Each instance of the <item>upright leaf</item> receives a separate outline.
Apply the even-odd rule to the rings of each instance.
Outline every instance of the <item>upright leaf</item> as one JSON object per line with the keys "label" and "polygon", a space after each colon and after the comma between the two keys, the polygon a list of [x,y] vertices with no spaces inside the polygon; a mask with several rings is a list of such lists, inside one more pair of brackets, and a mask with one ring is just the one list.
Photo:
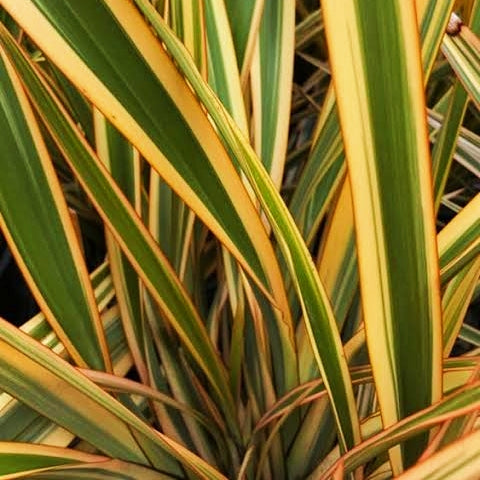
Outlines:
{"label": "upright leaf", "polygon": [[[441,313],[432,193],[429,168],[430,162],[425,113],[419,39],[413,2],[389,1],[355,2],[351,0],[322,0],[327,37],[352,190],[363,306],[369,352],[384,425],[388,426],[438,400],[441,394]],[[423,437],[406,444],[401,459],[397,450],[392,452],[393,468],[395,473],[416,460],[427,440]]]}
{"label": "upright leaf", "polygon": [[239,70],[242,72],[242,77],[245,81],[248,76],[254,48],[258,35],[259,24],[263,15],[263,11],[265,0],[246,0],[239,2],[236,0],[225,0],[225,5],[229,17],[235,48]]}
{"label": "upright leaf", "polygon": [[[139,374],[143,381],[148,382],[145,361],[143,351],[144,346],[141,304],[140,283],[139,278],[134,269],[111,233],[107,231],[105,235],[110,268],[123,323],[127,341]],[[125,139],[96,109],[94,115],[94,126],[96,149],[98,155],[128,200],[138,211],[140,202],[140,159],[138,153]]]}
{"label": "upright leaf", "polygon": [[30,106],[19,80],[8,60],[2,55],[0,62],[0,123],[5,138],[0,144],[0,166],[2,173],[0,180],[0,225],[41,308],[77,364],[98,369],[111,369],[105,338],[87,271],[61,188]]}
{"label": "upright leaf", "polygon": [[286,152],[289,127],[291,96],[293,81],[293,72],[295,21],[295,2],[291,0],[285,0],[281,2],[273,0],[266,0],[253,61],[251,73],[251,83],[254,126],[254,139],[256,152],[270,174],[275,184],[279,187],[282,181]]}

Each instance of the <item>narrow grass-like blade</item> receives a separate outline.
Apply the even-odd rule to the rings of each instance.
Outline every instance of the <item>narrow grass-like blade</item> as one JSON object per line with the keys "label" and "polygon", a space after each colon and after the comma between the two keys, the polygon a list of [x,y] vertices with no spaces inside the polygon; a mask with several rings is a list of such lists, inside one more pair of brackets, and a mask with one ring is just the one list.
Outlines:
{"label": "narrow grass-like blade", "polygon": [[[325,387],[321,379],[317,379],[309,382],[303,383],[281,398],[267,411],[257,423],[255,427],[255,432],[264,428],[272,422],[286,414],[288,415],[292,405],[300,406],[311,402],[322,397],[325,393]],[[460,387],[464,387],[469,381],[473,373],[478,367],[479,361],[478,357],[455,358],[445,359],[444,364],[444,383],[445,387],[444,394],[447,394]],[[352,382],[357,385],[371,383],[373,378],[371,368],[367,366],[365,367],[355,367],[351,368],[351,374]],[[461,372],[461,378],[452,378]],[[452,384],[452,389],[447,388],[449,384]]]}
{"label": "narrow grass-like blade", "polygon": [[211,420],[199,412],[152,388],[146,385],[124,378],[102,372],[82,369],[79,371],[96,384],[109,391],[127,393],[140,395],[169,406],[188,415],[196,420],[208,429],[214,435],[218,435],[218,430],[213,424]]}
{"label": "narrow grass-like blade", "polygon": [[467,324],[463,324],[461,328],[459,335],[461,339],[477,347],[480,347],[480,330],[477,329]]}
{"label": "narrow grass-like blade", "polygon": [[301,50],[305,46],[314,40],[318,40],[319,36],[323,30],[323,20],[320,9],[318,9],[309,14],[306,18],[304,18],[301,22],[297,23],[296,30],[295,38],[296,46],[296,50]]}
{"label": "narrow grass-like blade", "polygon": [[[420,20],[420,33],[422,48],[422,60],[425,78],[429,78],[447,25],[455,0],[446,0],[439,2],[436,0],[420,0],[416,2],[417,4],[417,13]],[[423,4],[419,8],[419,3]]]}
{"label": "narrow grass-like blade", "polygon": [[[191,249],[192,243],[192,233],[195,216],[155,170],[151,170],[149,183],[148,222],[149,229],[188,290],[192,292],[191,282],[185,282],[185,274],[188,278],[188,253]],[[168,3],[168,15],[166,12],[166,20],[190,53],[203,77],[207,77],[207,53],[205,27],[205,15],[203,2],[196,1],[174,0]]]}
{"label": "narrow grass-like blade", "polygon": [[[127,413],[138,422],[142,422],[110,397],[80,374],[71,366],[3,320],[0,321],[1,362],[0,377],[0,387],[43,415],[56,421],[60,425],[82,438],[89,441],[103,452],[114,457],[146,465],[151,464],[137,442],[128,425],[118,416]],[[56,393],[61,389],[63,394],[61,397]],[[170,467],[174,466],[170,458]]]}
{"label": "narrow grass-like blade", "polygon": [[207,56],[204,27],[205,23],[205,6],[202,0],[170,0],[169,5],[169,23],[190,52],[202,76],[206,76],[207,72]]}
{"label": "narrow grass-like blade", "polygon": [[478,212],[480,211],[480,194],[478,194],[438,233],[438,246],[440,261],[440,269],[442,285],[453,277],[466,265],[480,254],[480,217]]}
{"label": "narrow grass-like blade", "polygon": [[[221,2],[206,0],[206,19],[209,61],[209,73],[208,80],[219,99],[235,121],[242,132],[247,136],[249,131],[242,91],[231,32],[226,11]],[[273,342],[272,346],[273,372],[276,376],[276,390],[282,392],[291,388],[296,384],[297,378],[296,360],[293,349],[280,348]],[[237,308],[244,303],[244,295],[253,296],[253,291],[242,278],[227,252],[223,249],[222,254],[229,297],[234,317],[238,319],[238,314],[245,315],[245,312],[237,312]],[[266,305],[262,311],[253,308],[252,313],[258,325],[262,322],[268,326],[272,326],[269,333],[273,336],[279,332],[282,338],[286,336],[285,325],[291,324],[290,312],[273,311]],[[252,298],[247,304],[257,303],[257,299]],[[280,464],[279,460],[274,460],[274,464]],[[235,334],[242,333],[240,328]],[[241,326],[241,321],[235,324]]]}
{"label": "narrow grass-like blade", "polygon": [[[140,290],[140,282],[138,276],[111,233],[106,231],[106,241],[110,270],[123,323],[127,341],[139,374],[143,381],[148,383],[148,378],[143,351],[143,331]],[[126,140],[105,118],[101,113],[94,110],[94,125],[96,152],[132,206],[139,212],[140,208],[140,159],[138,153]]]}
{"label": "narrow grass-like blade", "polygon": [[281,2],[273,0],[266,0],[251,70],[251,85],[254,128],[254,143],[256,152],[270,174],[274,183],[279,188],[282,181],[285,161],[289,129],[291,96],[293,81],[294,42],[295,26],[295,0],[285,0]]}
{"label": "narrow grass-like blade", "polygon": [[[414,436],[419,432],[428,430],[444,422],[475,411],[480,408],[480,396],[479,381],[466,386],[445,398],[435,405],[406,418],[397,424],[390,427],[373,436],[354,449],[344,455],[338,460],[337,465],[342,463],[347,474],[368,461],[373,457],[410,437]],[[322,480],[329,479],[336,467],[336,464],[322,476]]]}
{"label": "narrow grass-like blade", "polygon": [[[470,130],[463,127],[461,127],[453,155],[454,160],[460,165],[470,172],[475,176],[480,178],[480,137]],[[436,111],[429,110],[428,121],[431,133],[431,140],[436,143],[437,137],[436,133],[440,130],[445,120],[444,116]]]}
{"label": "narrow grass-like blade", "polygon": [[41,308],[77,364],[98,369],[111,368],[107,347],[90,281],[78,241],[72,225],[60,185],[21,83],[7,59],[2,55],[0,62],[1,73],[0,120],[4,138],[0,144],[0,224],[24,275]]}
{"label": "narrow grass-like blade", "polygon": [[480,40],[467,26],[460,26],[458,34],[452,35],[446,35],[442,44],[442,51],[457,75],[458,78],[478,108],[480,107]]}
{"label": "narrow grass-like blade", "polygon": [[[442,127],[436,140],[432,153],[433,174],[434,186],[435,206],[438,210],[440,203],[450,170],[450,167],[457,140],[468,103],[468,95],[458,79],[456,81],[449,102],[448,109],[446,113]],[[473,32],[478,33],[480,26],[480,2],[476,0],[473,7],[469,24]]]}
{"label": "narrow grass-like blade", "polygon": [[432,153],[433,176],[435,201],[435,207],[437,211],[440,205],[448,177],[455,147],[461,125],[467,106],[468,96],[461,84],[457,81],[453,89],[448,108],[444,121],[434,145]]}
{"label": "narrow grass-like blade", "polygon": [[324,101],[316,127],[309,157],[293,194],[289,207],[307,243],[311,242],[330,200],[336,191],[340,181],[345,175],[345,167],[343,147],[333,86],[332,83]]}
{"label": "narrow grass-like blade", "polygon": [[231,25],[228,21],[227,12],[223,2],[216,2],[213,0],[205,0],[206,22],[206,26],[209,61],[209,70],[208,81],[225,107],[236,121],[239,126],[246,135],[248,134],[248,125],[239,74],[239,70],[236,62],[235,51],[231,29]]}
{"label": "narrow grass-like blade", "polygon": [[461,329],[468,307],[470,306],[472,297],[480,275],[480,255],[462,269],[448,284],[442,297],[443,317],[443,352],[445,357],[449,356]]}
{"label": "narrow grass-like blade", "polygon": [[[354,240],[352,233],[353,215],[351,204],[351,191],[349,182],[347,179],[341,188],[335,205],[332,210],[328,222],[325,227],[324,239],[316,262],[320,277],[325,286],[328,295],[332,304],[339,330],[341,331],[344,325],[348,311],[351,306],[355,293],[358,288],[358,274]],[[303,334],[298,336],[298,344],[300,364],[300,381],[308,381],[317,376],[317,370],[314,359],[311,354],[311,346],[306,343],[307,340]]]}
{"label": "narrow grass-like blade", "polygon": [[244,80],[248,77],[255,44],[257,40],[260,21],[263,15],[265,0],[246,0],[239,2],[236,0],[224,0],[230,22],[235,48],[238,66]]}

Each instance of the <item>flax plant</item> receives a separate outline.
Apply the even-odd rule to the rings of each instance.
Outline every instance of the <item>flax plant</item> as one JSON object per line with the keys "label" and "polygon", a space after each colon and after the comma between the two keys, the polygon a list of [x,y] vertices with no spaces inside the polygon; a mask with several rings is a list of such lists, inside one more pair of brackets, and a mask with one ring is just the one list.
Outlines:
{"label": "flax plant", "polygon": [[[480,324],[475,322],[480,300],[480,116],[480,0],[280,0],[0,0],[0,229],[40,311],[19,328],[0,318],[0,479],[312,479],[477,479],[480,475]],[[88,242],[93,236],[104,260],[93,267]]]}

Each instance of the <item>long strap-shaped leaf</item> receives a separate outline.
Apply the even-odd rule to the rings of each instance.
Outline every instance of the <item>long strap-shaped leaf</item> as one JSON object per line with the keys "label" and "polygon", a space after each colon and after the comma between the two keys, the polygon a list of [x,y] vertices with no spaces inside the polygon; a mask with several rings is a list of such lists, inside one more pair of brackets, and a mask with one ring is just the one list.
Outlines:
{"label": "long strap-shaped leaf", "polygon": [[95,446],[103,452],[113,457],[147,466],[153,466],[166,472],[179,475],[178,467],[173,461],[171,455],[205,478],[220,479],[224,477],[198,457],[164,435],[154,430],[103,390],[94,384],[70,365],[50,351],[4,320],[0,318],[0,388],[11,394],[34,409]]}
{"label": "long strap-shaped leaf", "polygon": [[[420,26],[420,33],[422,48],[422,61],[425,79],[429,78],[440,46],[449,17],[451,11],[456,0],[444,0],[440,2],[436,0],[416,0],[418,18],[421,19]],[[422,4],[419,9],[420,2]]]}
{"label": "long strap-shaped leaf", "polygon": [[474,480],[478,478],[478,473],[480,470],[480,431],[477,430],[445,448],[441,450],[426,461],[421,463],[407,471],[402,475],[397,478],[400,480]]}
{"label": "long strap-shaped leaf", "polygon": [[475,287],[478,283],[480,272],[480,254],[476,259],[467,264],[449,283],[444,291],[442,299],[443,315],[443,333],[444,357],[449,356],[461,329],[467,310],[470,306]]}
{"label": "long strap-shaped leaf", "polygon": [[[459,136],[457,140],[456,149],[453,155],[454,159],[462,166],[478,177],[480,177],[480,138],[473,132],[464,128],[460,128]],[[431,129],[437,130],[441,127],[444,117],[436,112],[430,111],[429,112],[428,122]]]}
{"label": "long strap-shaped leaf", "polygon": [[314,234],[328,205],[328,200],[332,198],[340,181],[345,174],[343,147],[333,86],[331,84],[328,90],[315,128],[310,155],[300,177],[289,205],[290,210],[307,241],[313,238]]}
{"label": "long strap-shaped leaf", "polygon": [[[139,375],[143,382],[148,383],[147,369],[145,364],[142,320],[140,287],[139,278],[127,259],[111,233],[108,230],[105,234],[110,269],[127,341]],[[94,113],[94,121],[95,143],[98,157],[103,162],[115,181],[131,204],[138,212],[140,200],[140,159],[138,153],[95,108]]]}
{"label": "long strap-shaped leaf", "polygon": [[307,327],[318,364],[329,394],[339,430],[340,444],[345,448],[351,447],[360,440],[360,432],[351,382],[334,316],[328,298],[303,239],[271,179],[240,130],[199,74],[184,48],[146,0],[136,0],[137,4],[147,16],[208,111],[222,135],[222,139],[232,152],[251,184],[272,227],[293,278],[297,293],[300,298]]}
{"label": "long strap-shaped leaf", "polygon": [[[325,208],[325,202],[334,191],[343,171],[343,148],[333,95],[327,95],[317,125],[321,130],[319,135],[315,133],[311,154],[303,171],[294,193],[290,207],[297,221],[308,240],[314,236],[318,228],[317,223],[322,219],[322,212]],[[444,27],[449,17],[449,10],[445,8],[450,0],[439,5],[436,0],[417,0],[418,18],[421,22],[422,40],[422,57],[424,69],[424,82],[428,81],[429,68],[436,57],[439,43],[444,36]],[[455,159],[467,168],[476,173],[476,152],[461,138],[459,142]],[[429,119],[430,123],[437,128],[439,123],[430,112]],[[356,263],[351,252],[347,250],[344,254],[345,258],[350,257],[350,263]],[[317,28],[320,27],[321,15],[316,15]],[[353,222],[351,222],[351,240],[353,243]],[[346,219],[342,219],[346,226],[350,224]],[[333,149],[340,145],[338,153]],[[357,270],[356,264],[352,267]],[[449,272],[454,273],[453,269]],[[340,251],[336,252],[341,255]]]}
{"label": "long strap-shaped leaf", "polygon": [[131,480],[165,480],[171,477],[138,465],[108,458],[98,455],[92,455],[77,450],[40,445],[18,443],[0,442],[0,479],[4,480],[16,478],[54,478],[61,473],[64,480],[79,478],[74,475],[81,475],[79,471],[97,480],[108,479],[126,479],[125,474]]}
{"label": "long strap-shaped leaf", "polygon": [[280,2],[273,0],[266,0],[253,60],[251,72],[251,85],[254,122],[254,138],[256,152],[279,189],[282,181],[287,145],[289,127],[291,96],[293,81],[293,74],[295,19],[295,2],[291,0],[284,0]]}
{"label": "long strap-shaped leaf", "polygon": [[177,277],[154,241],[136,215],[133,209],[109,176],[104,166],[96,157],[65,113],[59,103],[49,92],[48,88],[36,73],[6,31],[1,28],[0,33],[2,45],[10,55],[25,82],[40,113],[72,168],[109,228],[148,288],[187,347],[208,376],[223,406],[232,425],[234,425],[233,401],[228,386],[225,370],[219,357],[208,337],[205,327],[196,310]]}
{"label": "long strap-shaped leaf", "polygon": [[0,62],[0,123],[2,134],[0,145],[0,225],[30,287],[47,318],[77,364],[98,369],[111,368],[106,343],[90,281],[73,228],[62,192],[50,159],[22,86],[12,68],[3,57]]}
{"label": "long strap-shaped leaf", "polygon": [[[149,230],[189,291],[193,289],[192,279],[185,281],[185,276],[189,269],[188,254],[192,246],[192,234],[195,221],[195,215],[165,182],[155,170],[151,170],[149,183],[148,226]],[[187,2],[183,0],[173,0],[168,3],[168,13],[165,13],[166,19],[195,60],[197,67],[203,76],[207,76],[207,54],[205,34],[205,18],[203,5],[196,0],[192,2]]]}
{"label": "long strap-shaped leaf", "polygon": [[462,121],[468,105],[468,98],[467,94],[457,79],[454,86],[446,115],[442,126],[436,139],[432,154],[432,158],[435,208],[437,212],[440,205],[449,174],[454,151]]}
{"label": "long strap-shaped leaf", "polygon": [[[233,43],[227,13],[221,1],[205,0],[205,11],[209,58],[209,69],[208,82],[225,108],[236,122],[241,131],[247,136],[249,130]],[[292,388],[297,382],[297,368],[294,350],[289,348],[282,340],[283,345],[272,344],[272,355],[277,391],[281,391]],[[241,281],[236,268],[227,252],[223,250],[223,256],[230,303],[234,312],[238,306],[243,304],[242,296],[244,295],[243,289],[239,288]],[[278,311],[274,312],[266,306],[262,312],[258,309],[253,311],[254,316],[259,314],[264,318],[256,325],[275,326],[275,333],[271,329],[269,335],[279,335],[281,339],[286,337],[285,325],[290,323],[283,320]],[[247,288],[247,296],[253,293]],[[276,464],[280,462],[272,461]]]}
{"label": "long strap-shaped leaf", "polygon": [[[392,425],[402,418],[437,401],[441,394],[441,312],[431,183],[419,41],[413,2],[376,0],[368,2],[356,2],[352,0],[322,0],[323,11],[351,183],[355,217],[360,276],[368,346],[383,420],[386,426]],[[425,435],[420,440],[407,443],[400,459],[396,450],[392,455],[394,473],[416,460],[426,440]]]}
{"label": "long strap-shaped leaf", "polygon": [[[324,101],[317,125],[318,130],[314,135],[311,153],[300,178],[291,201],[290,207],[298,224],[304,229],[308,239],[316,232],[311,230],[311,217],[319,223],[322,211],[325,207],[325,200],[330,197],[342,173],[341,167],[343,163],[343,146],[341,141],[340,130],[333,91],[331,90]],[[424,81],[427,82],[443,36],[451,8],[452,0],[448,0],[440,4],[435,0],[417,0],[417,12],[420,23],[422,43],[422,60],[424,71]],[[313,31],[320,28],[323,21],[320,10],[311,15],[315,28],[309,29]],[[339,153],[334,149],[340,148]]]}
{"label": "long strap-shaped leaf", "polygon": [[225,6],[222,2],[216,2],[213,0],[205,0],[207,41],[208,45],[209,61],[209,70],[208,81],[225,107],[236,121],[240,128],[248,135],[248,124],[239,75],[239,71],[235,56],[235,50],[229,23]]}
{"label": "long strap-shaped leaf", "polygon": [[[0,439],[11,441],[21,441],[38,442],[40,438],[45,443],[49,443],[49,438],[55,437],[58,446],[67,446],[74,437],[71,433],[64,432],[60,433],[61,427],[55,426],[47,419],[42,417],[36,412],[6,393],[0,393]],[[103,311],[106,304],[112,299],[114,293],[108,270],[108,264],[104,263],[93,272],[90,277],[95,290],[95,294],[102,316],[102,321],[107,338],[108,346],[115,374],[121,377],[131,368],[132,363],[127,349],[123,330],[118,317],[118,308],[114,307]],[[52,350],[62,358],[67,358],[68,354],[46,320],[44,314],[40,312],[24,324],[20,329],[36,340]],[[57,442],[60,435],[61,443]]]}
{"label": "long strap-shaped leaf", "polygon": [[[317,234],[319,224],[328,205],[328,201],[337,190],[337,186],[345,171],[343,147],[332,85],[323,105],[317,124],[310,156],[303,170],[291,201],[290,208],[308,243]],[[444,35],[444,28],[449,16],[449,10],[445,8],[449,0],[438,7],[436,0],[421,0],[417,2],[418,18],[421,22],[422,36],[422,57],[424,69],[424,82],[428,81],[429,68],[436,57],[439,43]],[[344,295],[356,291],[355,279],[357,275],[356,254],[354,249],[353,214],[342,218],[334,218],[334,224],[339,225],[344,229],[348,228],[349,234],[344,230],[342,237],[346,241],[330,238],[336,234],[336,229],[324,232],[325,241],[335,243],[335,257],[344,259],[344,264],[349,266],[349,270],[353,275],[353,280],[342,270],[338,278],[338,300],[331,300],[335,305],[349,306],[349,297]],[[462,156],[455,157],[470,168],[472,155],[465,156],[466,149],[462,147]],[[321,15],[319,11],[311,17],[315,22],[315,27],[312,31],[323,28]],[[325,256],[318,261],[332,274],[329,257]],[[348,287],[342,289],[342,284]],[[337,317],[337,323],[342,320]]]}
{"label": "long strap-shaped leaf", "polygon": [[278,264],[260,218],[215,131],[197,100],[171,60],[131,2],[112,0],[87,0],[74,4],[66,0],[51,2],[47,0],[2,0],[2,4],[50,58],[70,79],[129,140],[237,258],[246,270],[266,292],[272,292],[281,311],[288,311],[288,305]]}
{"label": "long strap-shaped leaf", "polygon": [[[323,396],[325,392],[325,388],[322,379],[320,378],[315,380],[301,384],[277,401],[264,415],[255,426],[254,434],[265,427],[278,418],[292,413],[291,407],[299,401],[298,405],[307,404]],[[479,364],[479,357],[455,357],[444,360],[444,393],[450,392],[469,383],[473,372],[475,372]],[[360,367],[352,367],[350,371],[351,373],[352,382],[357,385],[371,383],[373,378],[370,366],[362,366]],[[449,382],[455,384],[450,388],[446,388]],[[356,447],[360,453],[361,448]]]}
{"label": "long strap-shaped leaf", "polygon": [[207,54],[205,46],[204,31],[204,9],[203,0],[192,0],[188,1],[180,0],[170,0],[169,5],[169,23],[191,53],[199,70],[205,77],[207,73]]}

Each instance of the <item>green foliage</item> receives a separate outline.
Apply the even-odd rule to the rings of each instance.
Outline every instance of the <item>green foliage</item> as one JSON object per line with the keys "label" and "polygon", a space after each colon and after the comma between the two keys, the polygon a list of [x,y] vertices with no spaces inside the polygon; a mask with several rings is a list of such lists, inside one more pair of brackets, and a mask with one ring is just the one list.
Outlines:
{"label": "green foliage", "polygon": [[[480,146],[478,109],[480,94],[480,0],[414,1],[277,0],[81,0],[0,0],[0,229],[41,311],[19,328],[0,318],[0,478],[258,479],[345,478],[478,478],[480,326],[470,320],[478,315],[480,263]],[[463,25],[445,34],[453,9],[462,15]]]}

